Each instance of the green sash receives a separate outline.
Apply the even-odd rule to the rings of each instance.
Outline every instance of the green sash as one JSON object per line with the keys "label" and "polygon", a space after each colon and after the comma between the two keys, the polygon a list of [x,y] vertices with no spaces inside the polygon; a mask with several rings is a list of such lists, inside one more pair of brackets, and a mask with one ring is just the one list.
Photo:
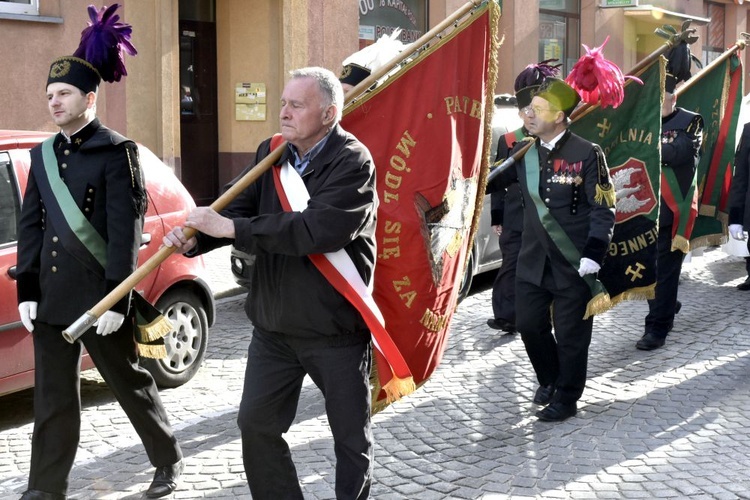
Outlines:
{"label": "green sash", "polygon": [[[566,260],[576,272],[580,263],[581,255],[562,227],[551,214],[539,195],[540,167],[537,147],[534,143],[524,157],[526,169],[526,178],[529,194],[541,223],[546,232],[550,235],[552,243],[556,246]],[[605,311],[612,307],[609,295],[601,282],[597,279],[595,274],[589,274],[582,277],[591,290],[592,298],[588,303],[583,319],[587,319],[591,316]]]}
{"label": "green sash", "polygon": [[[107,261],[107,245],[102,237],[85,217],[73,198],[69,190],[60,177],[53,145],[54,136],[42,142],[42,157],[46,179],[38,179],[40,190],[49,187],[53,199],[46,198],[48,206],[57,217],[64,219],[55,226],[60,235],[63,246],[89,269],[104,278],[104,271]],[[132,299],[132,313],[135,320],[134,335],[138,352],[141,357],[158,358],[166,357],[164,335],[169,334],[173,329],[171,322],[137,292],[133,290]],[[72,232],[73,237],[64,234],[66,227],[59,227],[63,221]],[[57,207],[49,206],[56,201]],[[97,269],[97,264],[102,267]]]}
{"label": "green sash", "polygon": [[697,176],[697,168],[687,194],[683,198],[679,183],[672,168],[662,168],[662,197],[673,214],[672,240],[671,251],[679,250],[687,254],[690,250],[690,239],[698,214],[698,196],[696,188]]}
{"label": "green sash", "polygon": [[106,268],[106,242],[86,218],[76,203],[67,187],[60,177],[56,158],[53,147],[54,136],[42,142],[42,152],[44,167],[50,187],[67,224],[78,239],[94,257],[102,268]]}

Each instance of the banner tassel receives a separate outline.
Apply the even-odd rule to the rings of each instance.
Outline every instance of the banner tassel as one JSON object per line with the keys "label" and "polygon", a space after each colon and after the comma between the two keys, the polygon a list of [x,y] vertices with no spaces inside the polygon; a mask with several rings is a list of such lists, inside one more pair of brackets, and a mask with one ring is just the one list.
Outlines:
{"label": "banner tassel", "polygon": [[685,238],[684,236],[680,235],[675,235],[672,241],[671,247],[671,251],[676,251],[678,250],[686,254],[690,251],[690,241]]}
{"label": "banner tassel", "polygon": [[165,336],[175,329],[169,319],[160,314],[156,319],[149,323],[144,325],[137,325],[140,332],[140,338],[144,343],[152,342]]}
{"label": "banner tassel", "polygon": [[613,307],[610,297],[608,293],[600,293],[589,301],[587,305],[585,314],[583,318],[585,320],[594,315],[603,313]]}
{"label": "banner tassel", "polygon": [[164,344],[143,344],[137,342],[136,344],[139,356],[144,358],[159,359],[165,358],[167,355],[166,349]]}
{"label": "banner tassel", "polygon": [[392,377],[383,387],[383,389],[386,395],[386,399],[388,404],[398,401],[401,397],[406,396],[412,393],[416,390],[416,386],[413,377],[411,376],[404,378],[399,378],[394,373]]}

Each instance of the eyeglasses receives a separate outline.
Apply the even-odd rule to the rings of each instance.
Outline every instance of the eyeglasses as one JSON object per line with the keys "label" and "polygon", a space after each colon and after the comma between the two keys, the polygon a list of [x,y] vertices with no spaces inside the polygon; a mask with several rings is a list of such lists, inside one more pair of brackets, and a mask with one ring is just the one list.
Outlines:
{"label": "eyeglasses", "polygon": [[550,108],[542,108],[538,106],[526,106],[521,110],[524,115],[528,116],[532,114],[537,115],[547,112],[557,112],[558,110]]}

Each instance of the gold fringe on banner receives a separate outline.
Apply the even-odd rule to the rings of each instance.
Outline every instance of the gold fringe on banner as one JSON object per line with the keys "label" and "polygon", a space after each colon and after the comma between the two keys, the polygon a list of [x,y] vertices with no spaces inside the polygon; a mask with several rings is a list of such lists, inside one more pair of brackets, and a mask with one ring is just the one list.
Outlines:
{"label": "gold fringe on banner", "polygon": [[416,389],[415,383],[412,376],[402,379],[393,374],[393,377],[382,387],[386,394],[386,402],[390,404],[391,403],[397,401],[402,397],[413,393]]}
{"label": "gold fringe on banner", "polygon": [[594,315],[603,313],[612,308],[614,304],[612,302],[608,293],[604,292],[598,294],[589,301],[587,305],[585,314],[583,318],[585,320]]}
{"label": "gold fringe on banner", "polygon": [[686,254],[690,251],[690,241],[685,238],[685,237],[680,235],[676,235],[672,241],[671,247],[671,251],[675,251],[679,250]]}
{"label": "gold fringe on banner", "polygon": [[140,357],[155,359],[161,359],[166,357],[167,355],[166,349],[164,344],[148,344],[136,343],[138,353]]}
{"label": "gold fringe on banner", "polygon": [[644,287],[629,289],[613,298],[611,300],[613,307],[620,303],[620,302],[634,300],[650,300],[655,298],[655,283]]}
{"label": "gold fringe on banner", "polygon": [[145,343],[152,342],[163,337],[173,331],[174,327],[168,318],[164,317],[163,315],[159,315],[155,320],[145,325],[137,325],[140,332],[140,340]]}
{"label": "gold fringe on banner", "polygon": [[703,216],[714,217],[717,211],[717,207],[713,205],[703,204],[699,206],[698,214]]}
{"label": "gold fringe on banner", "polygon": [[690,246],[695,249],[699,248],[703,248],[713,246],[717,246],[725,244],[728,240],[728,236],[725,234],[712,234],[708,235],[705,235],[690,241]]}

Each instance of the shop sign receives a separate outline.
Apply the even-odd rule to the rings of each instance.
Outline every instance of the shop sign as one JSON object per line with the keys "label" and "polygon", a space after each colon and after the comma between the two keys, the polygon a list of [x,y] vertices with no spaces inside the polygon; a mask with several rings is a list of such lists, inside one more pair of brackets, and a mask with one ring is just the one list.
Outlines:
{"label": "shop sign", "polygon": [[601,0],[601,7],[624,7],[639,6],[639,0]]}
{"label": "shop sign", "polygon": [[360,49],[373,43],[383,35],[390,35],[397,27],[402,29],[399,38],[402,42],[407,44],[415,41],[426,32],[427,24],[427,15],[426,0],[359,0],[359,17]]}

